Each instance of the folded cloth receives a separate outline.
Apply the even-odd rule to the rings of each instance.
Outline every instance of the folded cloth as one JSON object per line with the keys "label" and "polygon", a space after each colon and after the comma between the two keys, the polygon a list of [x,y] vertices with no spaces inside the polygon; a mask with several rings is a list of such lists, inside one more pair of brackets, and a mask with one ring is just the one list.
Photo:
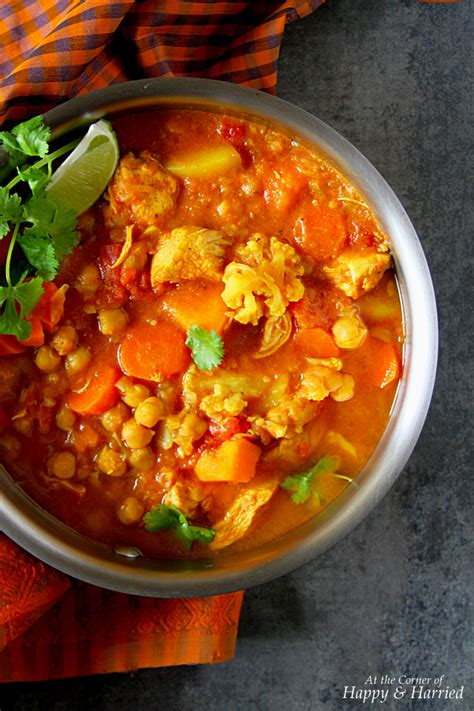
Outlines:
{"label": "folded cloth", "polygon": [[0,681],[34,681],[131,670],[144,667],[221,662],[233,657],[243,592],[191,599],[160,599],[120,594],[70,579],[30,556],[4,536],[0,536],[0,644],[7,645],[0,653]]}
{"label": "folded cloth", "polygon": [[9,0],[0,2],[0,121],[17,120],[33,113],[41,113],[72,96],[129,79],[163,76],[195,76],[227,80],[274,92],[276,85],[276,66],[285,23],[303,17],[322,4],[325,0],[258,0],[253,2],[206,0]]}
{"label": "folded cloth", "polygon": [[[325,0],[255,1],[251,2],[208,0],[2,0],[0,4],[0,123],[16,121],[44,111],[78,94],[130,79],[164,76],[200,76],[232,81],[274,93],[276,84],[276,66],[285,22],[304,17]],[[0,534],[0,681],[30,681],[135,669],[141,667],[225,661],[233,656],[243,592],[205,598],[165,600],[124,595],[74,581],[41,563]]]}

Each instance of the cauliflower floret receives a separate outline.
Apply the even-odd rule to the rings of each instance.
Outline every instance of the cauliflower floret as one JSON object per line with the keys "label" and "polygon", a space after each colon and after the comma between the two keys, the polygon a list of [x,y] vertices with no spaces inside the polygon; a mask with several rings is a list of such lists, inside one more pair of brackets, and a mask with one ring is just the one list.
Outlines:
{"label": "cauliflower floret", "polygon": [[281,394],[279,403],[265,412],[261,410],[259,415],[248,418],[252,425],[251,432],[259,436],[265,444],[269,442],[271,438],[280,439],[294,433],[301,433],[304,426],[316,416],[318,404],[329,396],[336,401],[341,402],[352,398],[354,391],[354,380],[351,375],[340,372],[342,368],[342,360],[335,358],[327,359],[310,359],[309,367],[302,372],[300,385],[293,391],[288,390]]}
{"label": "cauliflower floret", "polygon": [[348,296],[354,299],[358,298],[364,293],[374,288],[380,280],[384,273],[391,266],[391,258],[389,254],[376,252],[368,253],[359,253],[351,251],[345,251],[336,258],[327,266],[323,268],[323,272],[333,284],[339,288]]}
{"label": "cauliflower floret", "polygon": [[232,310],[229,315],[239,322],[245,324],[249,323],[256,325],[261,316],[282,317],[290,301],[300,301],[304,292],[304,287],[300,279],[305,271],[300,258],[294,249],[288,244],[280,241],[274,237],[269,238],[261,234],[255,234],[247,243],[236,252],[236,260],[227,265],[223,278],[225,286],[222,297],[226,305]]}
{"label": "cauliflower floret", "polygon": [[161,165],[154,155],[147,151],[143,151],[137,156],[130,152],[120,160],[119,164],[108,190],[111,209],[127,221],[140,224],[143,228],[159,224],[164,215],[175,208],[180,188],[178,180]]}
{"label": "cauliflower floret", "polygon": [[159,445],[165,450],[169,449],[175,444],[177,448],[176,452],[178,457],[183,458],[190,455],[193,450],[193,442],[201,438],[207,430],[207,422],[201,418],[194,412],[190,412],[185,408],[177,414],[167,416],[161,423],[159,437]]}
{"label": "cauliflower floret", "polygon": [[206,374],[191,365],[183,378],[183,387],[182,396],[184,404],[191,408],[197,408],[211,419],[219,420],[225,418],[238,415],[244,411],[247,406],[249,398],[256,398],[262,393],[266,384],[260,378],[221,369],[212,374]]}
{"label": "cauliflower floret", "polygon": [[160,239],[158,249],[152,260],[151,271],[151,281],[153,288],[163,282],[177,282],[181,280],[192,280],[198,277],[204,277],[216,279],[221,278],[227,248],[231,242],[231,238],[218,231],[192,226],[184,226],[175,229]]}

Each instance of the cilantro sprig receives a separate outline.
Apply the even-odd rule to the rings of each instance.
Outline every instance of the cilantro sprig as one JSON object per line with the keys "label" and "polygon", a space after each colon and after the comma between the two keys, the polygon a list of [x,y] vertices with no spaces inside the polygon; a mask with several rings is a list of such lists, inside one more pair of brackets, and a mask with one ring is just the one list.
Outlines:
{"label": "cilantro sprig", "polygon": [[[60,206],[47,195],[46,189],[52,174],[52,167],[55,160],[74,149],[79,140],[73,141],[49,154],[50,129],[44,123],[42,116],[37,116],[14,127],[11,131],[0,131],[0,146],[8,155],[7,167],[3,169],[0,190],[0,240],[7,238],[9,242],[0,292],[0,306],[4,308],[0,316],[0,333],[13,335],[22,340],[31,334],[32,326],[27,320],[43,293],[42,282],[54,279],[64,256],[71,252],[78,242],[77,217],[75,211]],[[5,173],[9,177],[14,170],[16,174],[7,183]],[[20,193],[13,190],[21,185]]]}
{"label": "cilantro sprig", "polygon": [[319,475],[323,472],[328,471],[335,472],[339,463],[337,457],[324,456],[312,467],[306,472],[290,476],[285,479],[280,486],[291,493],[291,500],[296,504],[305,504],[311,496],[319,499],[320,497],[314,486]]}
{"label": "cilantro sprig", "polygon": [[220,365],[222,361],[224,353],[223,340],[213,328],[210,332],[194,323],[187,331],[186,346],[190,348],[192,357],[195,363],[200,369],[205,371],[214,369]]}
{"label": "cilantro sprig", "polygon": [[196,541],[202,544],[209,544],[214,538],[216,533],[213,529],[194,526],[189,523],[186,517],[179,509],[172,505],[158,504],[143,517],[145,528],[148,532],[153,533],[168,529],[173,529],[174,533],[184,550],[189,550],[193,543]]}

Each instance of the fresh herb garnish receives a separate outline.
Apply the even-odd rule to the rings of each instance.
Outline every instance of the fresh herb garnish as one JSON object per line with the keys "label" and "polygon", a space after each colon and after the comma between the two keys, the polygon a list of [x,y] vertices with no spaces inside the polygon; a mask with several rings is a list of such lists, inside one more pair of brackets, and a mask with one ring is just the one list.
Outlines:
{"label": "fresh herb garnish", "polygon": [[[71,252],[78,242],[77,215],[75,211],[62,207],[46,195],[46,187],[51,177],[53,161],[72,150],[77,145],[78,139],[49,154],[50,129],[44,124],[42,116],[37,116],[14,127],[11,132],[0,131],[0,145],[10,157],[5,171],[10,172],[16,170],[16,175],[5,185],[0,186],[0,240],[6,237],[10,240],[4,268],[3,285],[0,289],[0,306],[4,307],[0,319],[0,333],[13,335],[22,340],[31,334],[32,326],[27,320],[43,293],[42,282],[54,279],[64,256]],[[16,244],[20,247],[26,260],[20,274],[12,262]],[[23,187],[21,195],[12,190],[20,183]],[[15,262],[23,262],[22,258],[15,258]]]}
{"label": "fresh herb garnish", "polygon": [[325,471],[330,471],[335,472],[338,465],[338,460],[336,457],[326,456],[320,459],[311,469],[306,472],[287,477],[281,485],[281,487],[290,492],[292,492],[291,499],[295,504],[304,504],[312,495],[319,498],[318,492],[313,489],[314,485],[319,474]]}
{"label": "fresh herb garnish", "polygon": [[191,525],[184,514],[177,508],[171,505],[159,504],[144,515],[143,519],[147,532],[154,533],[166,529],[173,529],[176,536],[185,550],[189,550],[195,540],[202,544],[208,544],[214,539],[216,532],[212,529],[195,526]]}
{"label": "fresh herb garnish", "polygon": [[186,345],[190,348],[194,362],[200,369],[205,371],[214,369],[220,365],[222,361],[224,353],[223,340],[213,328],[210,332],[194,323],[187,331]]}

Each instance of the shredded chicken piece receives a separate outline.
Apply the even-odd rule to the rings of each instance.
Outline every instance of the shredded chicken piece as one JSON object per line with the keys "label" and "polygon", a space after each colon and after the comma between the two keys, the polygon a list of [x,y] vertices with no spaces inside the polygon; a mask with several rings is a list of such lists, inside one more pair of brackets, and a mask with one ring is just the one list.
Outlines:
{"label": "shredded chicken piece", "polygon": [[372,289],[378,284],[384,273],[391,266],[391,258],[389,254],[376,252],[368,253],[361,253],[348,250],[341,254],[327,266],[323,268],[323,272],[332,283],[339,288],[348,296],[354,299],[358,298],[364,293]]}
{"label": "shredded chicken piece", "polygon": [[225,303],[231,310],[229,314],[237,321],[244,324],[250,323],[256,325],[263,315],[277,318],[283,316],[289,302],[298,301],[303,297],[304,287],[300,279],[305,271],[300,258],[292,246],[275,238],[256,233],[244,246],[237,250],[234,261],[227,265],[223,278],[225,286],[222,296]]}
{"label": "shredded chicken piece", "polygon": [[244,536],[250,527],[257,513],[272,497],[278,486],[278,479],[271,480],[242,486],[236,498],[222,519],[212,525],[217,534],[208,548],[216,550],[229,546]]}
{"label": "shredded chicken piece", "polygon": [[159,224],[164,216],[175,208],[180,188],[177,178],[167,171],[150,151],[142,151],[137,156],[132,153],[126,154],[120,161],[114,176],[108,189],[108,196],[112,210],[127,222],[135,222],[144,227]]}
{"label": "shredded chicken piece", "polygon": [[220,231],[191,226],[184,226],[175,229],[161,238],[156,253],[153,257],[151,268],[151,281],[153,288],[164,282],[177,282],[181,280],[190,280],[200,277],[219,279],[222,275],[227,248],[231,242],[231,238]]}

